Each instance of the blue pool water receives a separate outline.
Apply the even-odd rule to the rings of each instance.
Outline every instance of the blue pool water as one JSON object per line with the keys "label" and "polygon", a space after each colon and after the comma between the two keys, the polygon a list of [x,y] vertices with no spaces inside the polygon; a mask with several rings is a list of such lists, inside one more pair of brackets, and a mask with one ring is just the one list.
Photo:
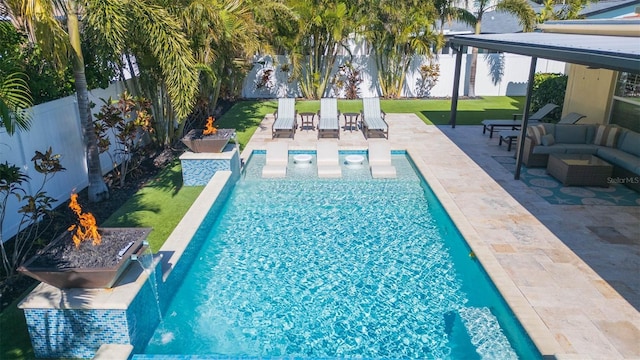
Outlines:
{"label": "blue pool water", "polygon": [[343,179],[317,179],[314,166],[300,167],[290,162],[287,179],[261,179],[260,172],[264,162],[264,154],[253,154],[245,169],[246,175],[237,185],[217,217],[210,223],[201,224],[211,232],[145,350],[145,354],[181,354],[244,357],[325,357],[460,359],[539,359],[540,355],[502,300],[466,244],[428,187],[415,172],[409,159],[404,154],[392,156],[399,176],[394,180],[371,179],[367,165],[343,168]]}

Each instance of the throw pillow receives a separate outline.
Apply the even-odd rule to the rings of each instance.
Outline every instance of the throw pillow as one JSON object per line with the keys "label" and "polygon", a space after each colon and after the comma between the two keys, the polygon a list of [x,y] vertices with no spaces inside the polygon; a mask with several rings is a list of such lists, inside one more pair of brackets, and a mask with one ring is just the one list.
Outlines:
{"label": "throw pillow", "polygon": [[542,140],[542,136],[546,135],[546,130],[542,124],[534,126],[529,126],[528,128],[528,132],[533,139],[535,144],[536,145],[540,145]]}
{"label": "throw pillow", "polygon": [[544,146],[550,146],[555,144],[555,139],[553,135],[554,134],[546,134],[541,137],[541,144]]}
{"label": "throw pillow", "polygon": [[606,125],[599,125],[596,131],[596,134],[594,140],[594,144],[597,145],[609,147],[616,147],[618,138],[620,134],[620,128],[612,126]]}

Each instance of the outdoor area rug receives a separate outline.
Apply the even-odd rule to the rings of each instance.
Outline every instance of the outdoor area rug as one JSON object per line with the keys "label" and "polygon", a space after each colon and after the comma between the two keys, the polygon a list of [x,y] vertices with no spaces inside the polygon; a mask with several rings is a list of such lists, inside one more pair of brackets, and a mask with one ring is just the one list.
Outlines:
{"label": "outdoor area rug", "polygon": [[[563,186],[562,183],[551,176],[547,173],[545,168],[527,168],[523,166],[520,179],[523,181],[540,196],[551,204],[566,205],[603,205],[626,206],[640,206],[640,193],[628,188],[621,184],[612,184],[607,188],[599,187]],[[493,156],[494,159],[501,164],[512,173],[515,173],[515,168],[516,159],[511,156]]]}

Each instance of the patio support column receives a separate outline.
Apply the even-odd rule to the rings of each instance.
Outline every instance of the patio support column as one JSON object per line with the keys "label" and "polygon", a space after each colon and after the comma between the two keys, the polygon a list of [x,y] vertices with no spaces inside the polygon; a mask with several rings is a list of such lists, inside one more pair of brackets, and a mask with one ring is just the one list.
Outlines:
{"label": "patio support column", "polygon": [[450,123],[452,128],[455,128],[456,123],[457,109],[459,88],[461,68],[463,46],[456,47],[451,44],[450,46],[455,53],[456,51],[456,57],[453,88],[451,107],[450,118]]}
{"label": "patio support column", "polygon": [[527,86],[527,90],[525,103],[518,145],[516,161],[516,167],[514,177],[515,180],[519,180],[520,176],[521,169],[522,163],[522,157],[527,129],[529,117],[529,111],[531,102],[531,98],[533,85],[537,62],[537,57],[532,57],[531,59],[529,75]]}

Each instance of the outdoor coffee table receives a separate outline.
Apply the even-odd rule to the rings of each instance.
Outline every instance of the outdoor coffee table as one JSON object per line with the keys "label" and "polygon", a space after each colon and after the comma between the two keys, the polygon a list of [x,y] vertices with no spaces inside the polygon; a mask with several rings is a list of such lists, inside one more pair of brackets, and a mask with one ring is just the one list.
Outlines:
{"label": "outdoor coffee table", "polygon": [[609,187],[608,181],[612,174],[613,166],[607,162],[599,158],[589,154],[550,154],[547,166],[547,172],[554,177],[562,182],[566,186],[592,186]]}

